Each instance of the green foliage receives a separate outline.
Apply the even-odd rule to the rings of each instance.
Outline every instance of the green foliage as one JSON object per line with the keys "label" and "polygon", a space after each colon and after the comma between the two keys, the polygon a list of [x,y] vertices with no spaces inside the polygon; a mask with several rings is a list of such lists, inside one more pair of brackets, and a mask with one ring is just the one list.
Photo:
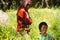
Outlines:
{"label": "green foliage", "polygon": [[56,39],[56,40],[60,40],[60,36],[59,32],[60,34],[59,28],[60,30],[60,24],[59,26],[60,22],[60,18],[59,20],[60,16],[60,13],[59,8],[53,8],[53,7],[50,9],[47,8],[43,9],[39,8],[41,9],[38,8],[38,9],[31,8],[30,11],[29,9],[31,17],[33,21],[32,26],[33,31],[30,32],[33,32],[35,28],[35,33],[33,35],[37,32],[38,32],[37,29],[38,31],[37,27],[38,29],[38,24],[43,21],[47,22],[48,26],[49,26],[47,31],[48,31],[49,34],[52,34],[50,35]]}
{"label": "green foliage", "polygon": [[54,8],[52,7],[51,9],[45,8],[40,8],[34,9],[36,8],[30,8],[29,12],[33,22],[32,23],[31,27],[30,25],[31,30],[30,31],[30,35],[26,35],[28,34],[24,33],[23,32],[24,36],[20,36],[22,35],[18,36],[17,37],[17,33],[19,35],[19,33],[16,32],[17,23],[16,16],[17,11],[12,9],[6,11],[7,14],[9,15],[10,21],[9,25],[5,26],[0,26],[0,39],[3,40],[10,40],[8,39],[13,40],[29,40],[27,39],[32,40],[37,40],[39,33],[39,31],[38,26],[40,22],[45,21],[48,25],[49,26],[47,32],[47,33],[52,34],[50,35],[56,39],[54,40],[60,40],[60,29],[59,31],[60,27],[60,18],[59,20],[60,16],[60,10],[59,12],[60,9],[58,8]]}

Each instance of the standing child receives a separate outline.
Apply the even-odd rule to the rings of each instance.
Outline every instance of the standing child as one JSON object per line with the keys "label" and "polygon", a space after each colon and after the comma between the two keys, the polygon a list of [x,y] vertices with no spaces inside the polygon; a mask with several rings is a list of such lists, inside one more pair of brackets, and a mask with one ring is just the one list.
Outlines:
{"label": "standing child", "polygon": [[53,40],[55,39],[51,37],[51,34],[50,36],[47,32],[46,34],[48,27],[48,26],[46,22],[41,22],[39,25],[39,31],[41,32],[39,36],[39,40]]}
{"label": "standing child", "polygon": [[[22,33],[24,30],[28,32],[27,33],[30,31],[29,26],[30,24],[31,26],[32,21],[29,15],[28,9],[30,8],[31,4],[32,1],[30,0],[24,0],[18,10],[17,15],[17,24],[18,22],[17,28],[17,32],[18,32]],[[27,28],[27,30],[24,29]]]}

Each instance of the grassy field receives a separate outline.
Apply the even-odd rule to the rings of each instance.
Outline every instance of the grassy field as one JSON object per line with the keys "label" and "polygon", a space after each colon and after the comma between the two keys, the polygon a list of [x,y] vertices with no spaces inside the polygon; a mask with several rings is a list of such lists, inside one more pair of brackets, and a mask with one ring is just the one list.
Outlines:
{"label": "grassy field", "polygon": [[7,15],[8,14],[10,19],[10,23],[7,25],[3,25],[5,26],[0,25],[0,39],[3,40],[37,40],[38,34],[39,36],[39,31],[38,27],[39,23],[43,21],[47,23],[49,27],[48,28],[47,33],[52,34],[50,35],[56,39],[54,40],[60,40],[60,29],[59,31],[60,27],[60,9],[58,8],[50,8],[52,9],[44,8],[40,8],[34,9],[36,8],[31,8],[29,9],[30,17],[32,18],[32,22],[33,21],[31,26],[29,27],[31,27],[30,34],[30,35],[25,34],[24,36],[19,36],[17,37],[18,32],[17,34],[16,31],[17,24],[16,20],[16,16],[17,10],[11,9],[6,11]]}

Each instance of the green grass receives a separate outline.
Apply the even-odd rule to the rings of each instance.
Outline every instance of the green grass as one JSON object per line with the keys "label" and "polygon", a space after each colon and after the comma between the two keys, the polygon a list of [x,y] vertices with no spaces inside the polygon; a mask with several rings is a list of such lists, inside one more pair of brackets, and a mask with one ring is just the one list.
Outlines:
{"label": "green grass", "polygon": [[[48,27],[47,33],[51,34],[51,36],[55,38],[55,40],[60,40],[60,32],[59,29],[60,29],[60,9],[59,8],[54,8],[52,7],[51,9],[48,9],[48,8],[37,8],[36,10],[35,8],[31,8],[29,9],[30,16],[32,19],[33,22],[32,22],[32,25],[30,26],[31,28],[29,38],[28,35],[25,34],[25,36],[17,37],[17,35],[18,33],[16,33],[17,21],[16,21],[17,19],[16,19],[16,13],[17,13],[17,10],[13,10],[13,9],[8,10],[6,12],[9,15],[10,21],[9,25],[3,27],[3,26],[0,26],[0,38],[1,40],[9,40],[9,39],[12,40],[13,39],[13,40],[24,40],[24,37],[25,37],[25,39],[27,39],[28,40],[30,38],[30,40],[36,40],[39,34],[39,29],[38,29],[38,26],[40,22],[41,22],[43,21],[47,23],[49,27]],[[26,36],[27,36],[27,37]]]}

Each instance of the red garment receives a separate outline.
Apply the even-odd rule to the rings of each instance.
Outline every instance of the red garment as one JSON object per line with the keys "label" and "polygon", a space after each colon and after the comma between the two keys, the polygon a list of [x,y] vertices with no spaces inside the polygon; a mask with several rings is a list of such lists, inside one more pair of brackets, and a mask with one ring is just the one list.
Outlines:
{"label": "red garment", "polygon": [[32,21],[28,14],[27,10],[26,12],[23,8],[19,10],[18,9],[17,18],[17,22],[18,24],[17,28],[17,32],[22,31],[20,29],[22,28],[22,24],[23,25],[27,24],[25,25],[31,25]]}

